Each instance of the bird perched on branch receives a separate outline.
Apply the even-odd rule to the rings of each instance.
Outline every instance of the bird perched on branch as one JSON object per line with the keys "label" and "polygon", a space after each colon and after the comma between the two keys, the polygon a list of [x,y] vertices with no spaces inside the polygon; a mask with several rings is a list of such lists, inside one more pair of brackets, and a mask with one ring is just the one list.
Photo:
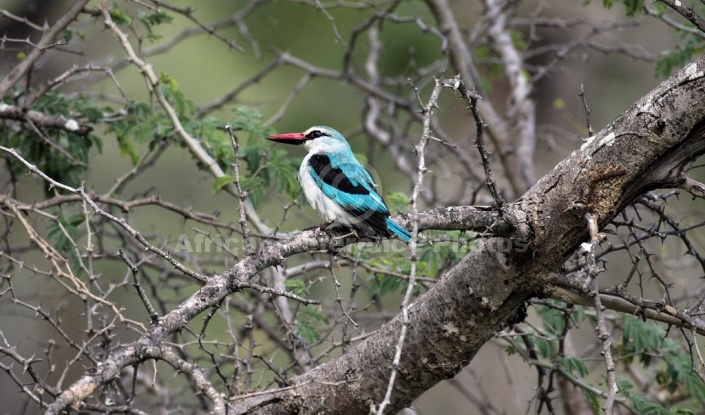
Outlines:
{"label": "bird perched on branch", "polygon": [[303,145],[309,152],[304,158],[300,168],[298,178],[307,199],[313,208],[323,215],[327,222],[319,228],[323,230],[334,222],[356,228],[361,224],[367,225],[379,234],[387,237],[396,236],[407,243],[410,239],[411,233],[389,218],[390,212],[382,197],[375,190],[376,186],[369,173],[355,158],[347,141],[339,132],[329,127],[321,126],[314,126],[302,133],[293,133],[273,135],[267,139],[277,142]]}

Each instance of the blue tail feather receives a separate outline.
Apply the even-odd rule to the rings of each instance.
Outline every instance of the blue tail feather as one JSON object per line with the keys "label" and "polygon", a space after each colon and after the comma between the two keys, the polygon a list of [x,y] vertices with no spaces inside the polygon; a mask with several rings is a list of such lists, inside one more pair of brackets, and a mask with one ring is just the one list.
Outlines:
{"label": "blue tail feather", "polygon": [[396,235],[405,242],[409,242],[411,238],[411,233],[400,225],[388,218],[386,218],[386,222],[387,228],[390,232]]}

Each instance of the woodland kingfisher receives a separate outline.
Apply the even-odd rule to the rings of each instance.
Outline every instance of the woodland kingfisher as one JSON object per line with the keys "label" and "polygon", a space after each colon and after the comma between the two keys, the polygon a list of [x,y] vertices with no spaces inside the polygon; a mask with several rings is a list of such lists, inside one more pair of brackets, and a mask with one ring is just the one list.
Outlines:
{"label": "woodland kingfisher", "polygon": [[386,237],[395,236],[408,243],[411,237],[410,232],[389,218],[390,212],[385,202],[375,189],[376,186],[368,171],[357,161],[348,143],[341,133],[329,127],[315,126],[301,133],[289,133],[270,136],[269,140],[282,143],[303,145],[309,152],[304,158],[299,171],[298,178],[309,204],[322,215],[327,222],[320,226],[321,231],[334,222],[355,228],[362,224],[367,225],[379,234]]}

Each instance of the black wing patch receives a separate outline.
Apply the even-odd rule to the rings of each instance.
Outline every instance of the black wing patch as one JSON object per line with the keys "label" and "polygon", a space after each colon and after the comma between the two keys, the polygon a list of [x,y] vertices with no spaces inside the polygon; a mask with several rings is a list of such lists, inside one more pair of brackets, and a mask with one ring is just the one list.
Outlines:
{"label": "black wing patch", "polygon": [[379,234],[389,237],[391,234],[387,227],[386,220],[389,215],[389,213],[372,210],[365,211],[353,209],[346,209],[347,212],[353,215]]}
{"label": "black wing patch", "polygon": [[[353,184],[341,169],[332,167],[329,156],[322,154],[314,154],[309,159],[309,164],[314,171],[323,182],[343,192],[350,194],[369,195],[371,191],[376,193],[375,189],[370,190],[360,185]],[[344,210],[357,218],[378,233],[384,236],[392,236],[387,227],[386,220],[389,216],[389,212],[384,212],[375,210],[341,206]]]}
{"label": "black wing patch", "polygon": [[309,159],[309,163],[310,165],[323,182],[339,190],[349,194],[361,194],[366,195],[370,193],[370,191],[364,187],[359,185],[354,185],[342,171],[341,169],[332,167],[329,156],[322,154],[314,154]]}

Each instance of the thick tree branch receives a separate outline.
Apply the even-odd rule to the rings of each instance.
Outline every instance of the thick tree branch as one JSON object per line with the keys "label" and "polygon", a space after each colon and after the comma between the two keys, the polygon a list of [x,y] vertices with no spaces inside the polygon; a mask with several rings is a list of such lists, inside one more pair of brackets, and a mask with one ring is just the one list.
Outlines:
{"label": "thick tree branch", "polygon": [[[633,298],[623,293],[610,292],[610,290],[601,289],[599,292],[602,306],[610,310],[632,315],[642,315],[651,320],[660,322],[694,331],[700,335],[705,336],[705,323],[702,319],[690,317],[685,314],[663,304],[644,300],[639,298]],[[576,289],[569,289],[559,286],[553,288],[550,297],[557,300],[571,304],[594,307],[594,299],[589,297],[588,295]]]}
{"label": "thick tree branch", "polygon": [[688,176],[682,175],[683,183],[680,187],[684,190],[688,192],[694,197],[701,198],[705,198],[705,184],[702,183]]}
{"label": "thick tree branch", "polygon": [[30,122],[40,127],[47,128],[55,128],[63,130],[82,136],[87,136],[93,129],[90,125],[80,124],[75,119],[66,119],[65,117],[45,114],[34,110],[27,110],[18,106],[0,103],[0,119],[9,119]]}
{"label": "thick tree branch", "polygon": [[698,28],[701,33],[705,33],[705,20],[695,12],[691,2],[689,5],[688,3],[684,4],[678,0],[661,0],[666,4],[672,9],[680,14]]}

